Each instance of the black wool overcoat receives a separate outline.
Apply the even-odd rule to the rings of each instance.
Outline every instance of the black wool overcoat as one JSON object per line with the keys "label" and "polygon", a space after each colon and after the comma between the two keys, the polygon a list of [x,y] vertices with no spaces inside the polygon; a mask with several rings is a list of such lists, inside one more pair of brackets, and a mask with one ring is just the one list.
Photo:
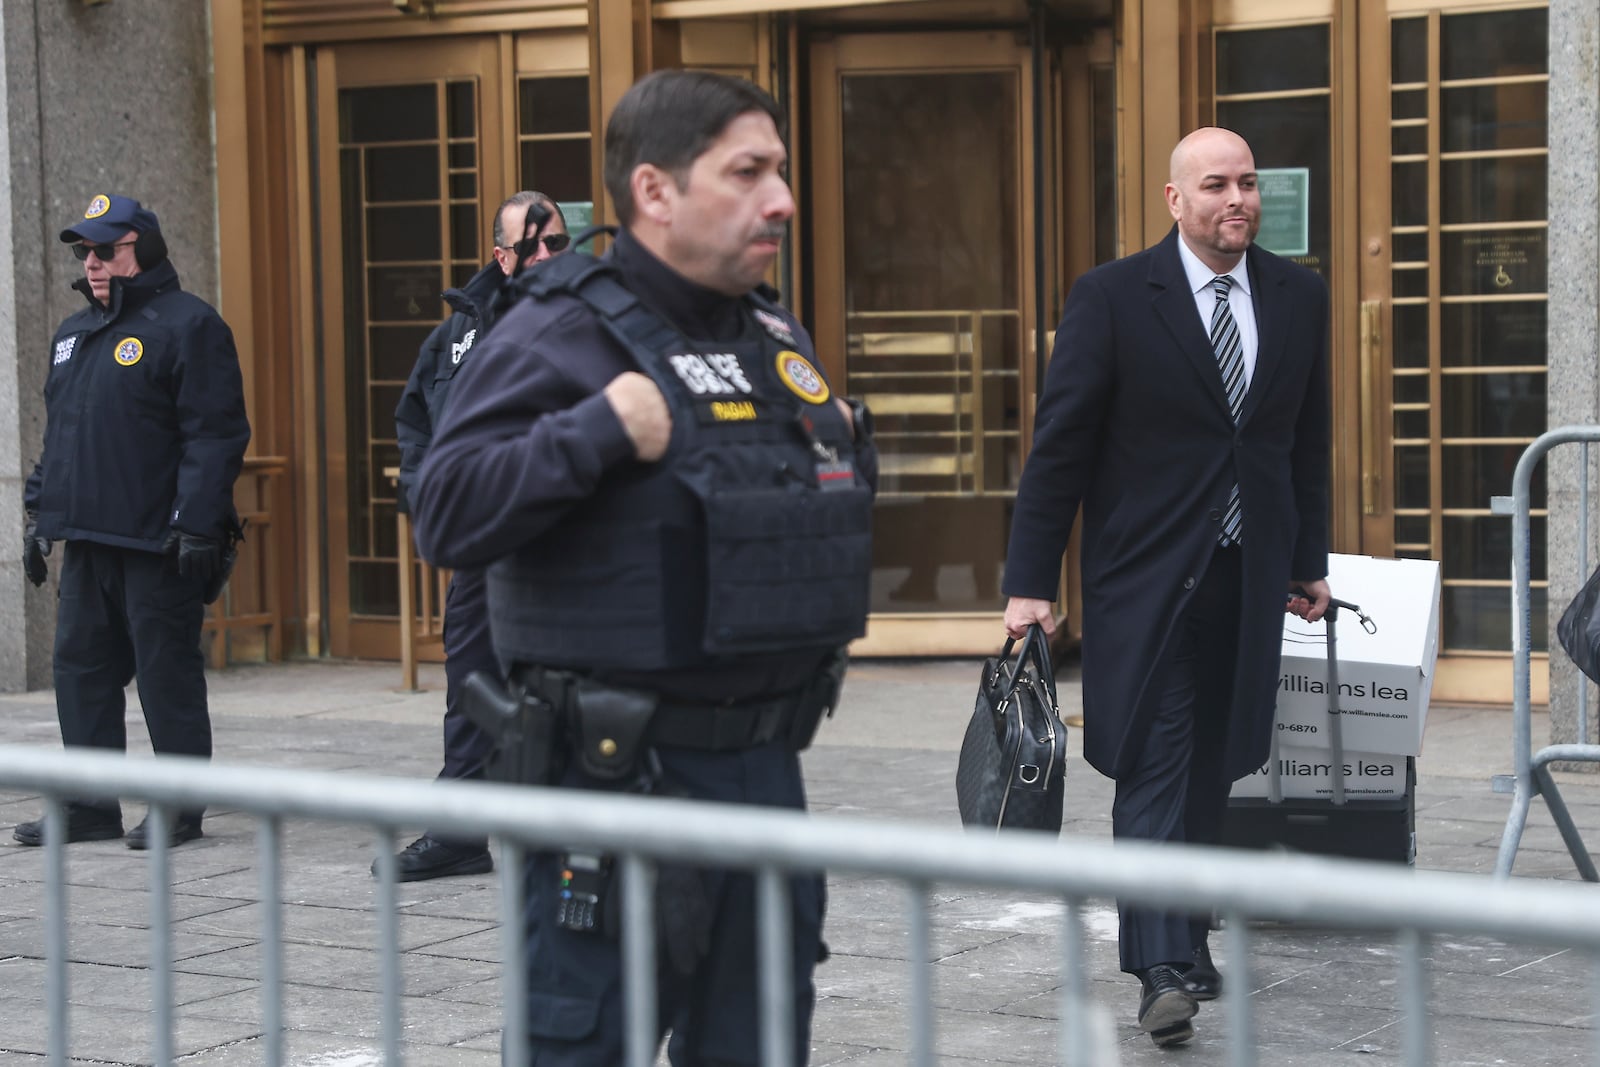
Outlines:
{"label": "black wool overcoat", "polygon": [[1226,768],[1230,780],[1257,770],[1268,758],[1278,676],[1284,596],[1290,581],[1322,579],[1327,573],[1329,434],[1328,300],[1326,287],[1317,274],[1254,246],[1246,254],[1259,338],[1257,361],[1237,427],[1231,416],[1215,356],[1180,259],[1176,226],[1160,244],[1080,276],[1069,294],[1038,409],[1033,445],[1019,486],[1002,589],[1009,595],[1053,600],[1058,595],[1060,564],[1075,515],[1082,508],[1083,687],[1085,756],[1093,767],[1114,778],[1127,773],[1139,751],[1159,689],[1151,681],[1178,617],[1210,558],[1232,485],[1238,483],[1243,513],[1241,619]]}

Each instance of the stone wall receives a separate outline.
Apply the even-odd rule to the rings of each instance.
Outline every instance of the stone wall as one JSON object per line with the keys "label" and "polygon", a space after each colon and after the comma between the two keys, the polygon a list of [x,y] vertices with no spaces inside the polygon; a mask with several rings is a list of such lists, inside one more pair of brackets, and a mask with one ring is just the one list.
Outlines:
{"label": "stone wall", "polygon": [[77,0],[5,0],[0,9],[0,203],[10,203],[10,213],[0,212],[0,286],[14,301],[0,300],[0,534],[12,548],[0,550],[0,691],[49,686],[55,600],[54,579],[38,591],[26,583],[21,571],[22,485],[39,454],[45,418],[42,389],[49,365],[48,343],[58,323],[82,305],[83,297],[69,288],[82,269],[56,238],[98,192],[134,196],[158,213],[184,286],[214,303],[217,298],[216,194],[209,15],[207,0],[115,0],[89,6]]}

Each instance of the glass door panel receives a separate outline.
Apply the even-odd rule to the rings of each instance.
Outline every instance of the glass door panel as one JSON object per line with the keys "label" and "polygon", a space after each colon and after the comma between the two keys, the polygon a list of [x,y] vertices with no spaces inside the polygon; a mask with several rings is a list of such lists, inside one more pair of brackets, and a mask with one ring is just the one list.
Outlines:
{"label": "glass door panel", "polygon": [[[1263,209],[1262,246],[1321,273],[1328,281],[1332,242],[1331,119],[1332,85],[1328,22],[1260,29],[1218,31],[1216,35],[1216,123],[1237,132],[1249,142],[1262,175]],[[1279,187],[1285,191],[1281,198],[1271,195]]]}
{"label": "glass door panel", "polygon": [[[1392,360],[1396,554],[1441,560],[1444,578],[1441,649],[1444,656],[1507,652],[1510,648],[1510,527],[1488,511],[1490,496],[1509,494],[1513,468],[1525,446],[1546,429],[1547,11],[1541,6],[1488,12],[1435,11],[1395,18],[1390,22],[1393,319]],[[1533,483],[1533,650],[1545,651],[1544,481],[1541,468]]]}
{"label": "glass door panel", "polygon": [[542,72],[518,77],[518,160],[519,188],[540,190],[557,202],[570,233],[575,234],[591,224],[593,214],[589,84],[587,73]]}
{"label": "glass door panel", "polygon": [[841,82],[844,123],[844,225],[848,392],[864,399],[875,412],[881,464],[874,610],[995,610],[998,606],[999,545],[1020,464],[1019,403],[1020,310],[1014,266],[1018,259],[1015,190],[1017,85],[1014,72],[847,75]]}
{"label": "glass door panel", "polygon": [[1031,405],[1032,384],[1030,197],[1026,193],[1026,56],[1011,39],[991,34],[840,37],[813,49],[815,324],[820,354],[834,379],[874,410],[882,468],[875,516],[872,652],[980,651],[994,644],[995,622],[1004,605],[998,586]]}
{"label": "glass door panel", "polygon": [[393,474],[400,462],[393,415],[421,344],[446,312],[439,293],[470,278],[489,257],[488,216],[501,199],[500,110],[496,43],[486,40],[427,45],[359,45],[328,50],[318,55],[318,87],[329,94],[319,112],[330,120],[319,132],[324,211],[323,249],[329,529],[330,646],[333,654],[391,656],[397,652],[401,581]]}

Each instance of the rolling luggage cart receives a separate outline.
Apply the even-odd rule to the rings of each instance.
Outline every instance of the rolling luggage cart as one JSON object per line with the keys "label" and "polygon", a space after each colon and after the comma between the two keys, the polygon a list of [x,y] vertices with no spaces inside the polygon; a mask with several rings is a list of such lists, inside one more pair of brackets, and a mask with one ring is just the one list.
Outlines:
{"label": "rolling luggage cart", "polygon": [[1223,824],[1222,844],[1232,847],[1264,849],[1278,847],[1313,853],[1415,864],[1415,757],[1406,757],[1404,792],[1398,797],[1347,799],[1345,792],[1345,760],[1339,702],[1336,625],[1339,610],[1354,612],[1368,632],[1375,633],[1376,627],[1357,605],[1335,599],[1325,615],[1329,705],[1328,724],[1331,798],[1283,798],[1282,789],[1279,731],[1274,728],[1268,774],[1267,797],[1230,797]]}

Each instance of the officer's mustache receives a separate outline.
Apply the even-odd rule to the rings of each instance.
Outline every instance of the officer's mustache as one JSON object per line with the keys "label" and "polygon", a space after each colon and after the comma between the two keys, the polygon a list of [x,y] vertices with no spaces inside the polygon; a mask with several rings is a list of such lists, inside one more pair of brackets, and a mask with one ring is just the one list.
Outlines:
{"label": "officer's mustache", "polygon": [[786,224],[778,223],[762,225],[753,235],[752,241],[758,241],[769,240],[780,241],[784,238],[786,231]]}

